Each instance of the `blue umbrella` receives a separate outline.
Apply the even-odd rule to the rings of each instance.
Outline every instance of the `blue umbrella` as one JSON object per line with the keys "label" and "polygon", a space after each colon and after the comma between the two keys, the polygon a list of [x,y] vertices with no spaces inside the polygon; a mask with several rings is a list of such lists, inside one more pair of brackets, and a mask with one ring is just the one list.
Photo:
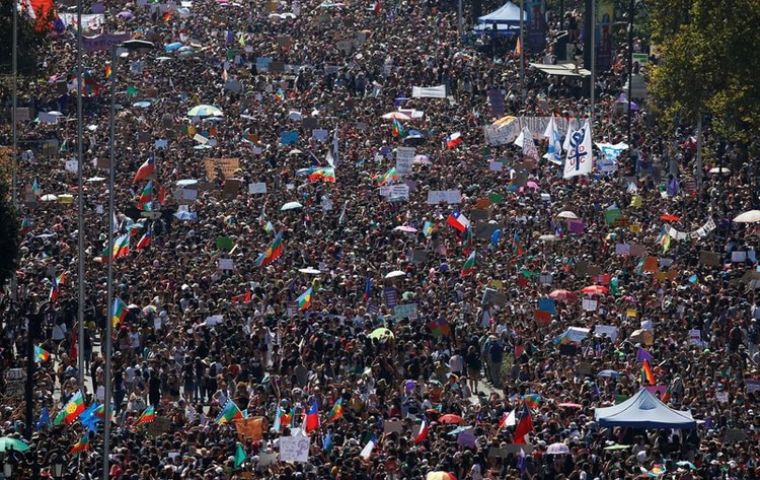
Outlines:
{"label": "blue umbrella", "polygon": [[197,215],[195,212],[185,211],[180,211],[175,213],[175,217],[180,220],[185,221],[193,221],[197,220]]}
{"label": "blue umbrella", "polygon": [[614,370],[608,369],[609,370],[604,370],[600,371],[597,375],[599,377],[608,378],[612,378],[616,379],[620,377],[620,373]]}
{"label": "blue umbrella", "polygon": [[184,45],[180,42],[176,42],[165,45],[165,51],[168,52],[172,52],[180,49]]}
{"label": "blue umbrella", "polygon": [[149,101],[140,101],[139,102],[135,102],[132,106],[136,108],[140,108],[144,109],[150,107],[152,103]]}

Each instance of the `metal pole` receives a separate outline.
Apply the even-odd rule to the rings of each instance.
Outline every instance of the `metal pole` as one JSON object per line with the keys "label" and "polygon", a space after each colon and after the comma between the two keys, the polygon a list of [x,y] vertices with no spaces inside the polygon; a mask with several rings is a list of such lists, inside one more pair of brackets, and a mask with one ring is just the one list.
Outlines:
{"label": "metal pole", "polygon": [[[18,144],[17,131],[17,113],[18,93],[17,89],[18,77],[18,61],[17,57],[18,43],[18,20],[17,1],[13,0],[12,5],[12,16],[13,20],[12,35],[12,126],[11,181],[12,202],[15,208],[17,204],[17,187],[16,189],[17,179],[16,165]],[[15,280],[12,285],[14,288],[12,294],[14,299],[16,295],[15,288]]]}
{"label": "metal pole", "polygon": [[105,390],[104,399],[104,427],[103,480],[109,480],[109,467],[111,412],[111,399],[112,325],[110,312],[113,301],[113,257],[112,253],[114,228],[115,172],[115,100],[118,65],[116,52],[118,46],[112,46],[111,62],[112,70],[110,91],[111,97],[109,121],[110,130],[109,137],[109,199],[108,222],[109,226],[107,237],[108,244],[107,295],[107,309],[105,331],[105,351],[104,386]]}
{"label": "metal pole", "polygon": [[525,53],[524,30],[524,0],[520,0],[520,38],[519,36],[520,44],[520,74],[521,92],[523,103],[526,97],[525,84],[525,58],[524,51]]}
{"label": "metal pole", "polygon": [[83,149],[82,74],[82,0],[77,0],[77,94],[77,135],[78,185],[78,302],[78,358],[79,384],[81,391],[85,392],[84,383],[84,372],[85,368],[84,353],[85,349],[84,320],[85,283],[84,250],[84,204],[83,171],[84,166]]}
{"label": "metal pole", "polygon": [[595,29],[596,25],[595,12],[595,8],[596,0],[591,0],[591,9],[590,14],[591,18],[590,39],[590,53],[591,71],[590,94],[590,125],[593,126],[595,107],[595,81],[596,75]]}
{"label": "metal pole", "polygon": [[627,122],[627,137],[630,145],[632,141],[632,84],[633,62],[633,34],[634,26],[635,4],[635,0],[630,0],[629,7],[629,21],[628,44],[628,86],[627,93],[628,99]]}
{"label": "metal pole", "polygon": [[462,41],[463,31],[463,7],[462,0],[458,0],[458,34],[460,43]]}

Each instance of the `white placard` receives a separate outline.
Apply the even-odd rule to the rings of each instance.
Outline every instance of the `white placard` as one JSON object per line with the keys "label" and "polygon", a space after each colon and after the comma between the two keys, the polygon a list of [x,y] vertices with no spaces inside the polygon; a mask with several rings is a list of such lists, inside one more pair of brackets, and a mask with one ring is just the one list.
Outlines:
{"label": "white placard", "polygon": [[584,311],[596,311],[597,307],[597,300],[593,299],[585,298],[582,301],[582,307]]}
{"label": "white placard", "polygon": [[416,153],[416,149],[412,147],[398,147],[396,150],[396,172],[400,177],[408,176],[412,171],[412,166]]}
{"label": "white placard", "polygon": [[166,149],[168,146],[168,140],[164,139],[159,139],[154,141],[154,147],[157,149]]}
{"label": "white placard", "polygon": [[445,190],[443,191],[429,191],[428,194],[427,203],[430,204],[446,203],[449,204],[457,204],[461,203],[461,194],[460,190]]}
{"label": "white placard", "polygon": [[701,346],[702,343],[701,338],[701,330],[699,329],[691,329],[688,333],[689,343],[690,345],[694,345]]}
{"label": "white placard", "polygon": [[409,199],[409,188],[406,184],[391,185],[388,197],[388,201],[400,201]]}
{"label": "white placard", "polygon": [[280,437],[279,441],[280,455],[280,459],[282,462],[295,463],[304,463],[308,462],[309,454],[309,437],[302,435],[294,435],[286,437]]}
{"label": "white placard", "polygon": [[596,325],[594,331],[595,336],[601,337],[605,335],[608,337],[614,342],[618,339],[618,328],[614,326],[610,325]]}
{"label": "white placard", "polygon": [[234,268],[234,259],[221,258],[219,259],[218,260],[218,269],[221,270],[233,270]]}
{"label": "white placard", "polygon": [[39,122],[42,124],[49,124],[54,125],[58,123],[58,116],[56,115],[52,115],[46,112],[40,112],[38,116]]}
{"label": "white placard", "polygon": [[541,274],[539,278],[539,282],[543,285],[551,285],[553,281],[553,277],[552,274]]}
{"label": "white placard", "polygon": [[267,187],[266,183],[262,182],[253,182],[249,184],[248,189],[248,193],[251,194],[263,194],[267,193]]}
{"label": "white placard", "polygon": [[624,243],[618,243],[620,244],[616,244],[616,249],[615,251],[616,255],[623,256],[629,256],[630,254],[630,244]]}
{"label": "white placard", "polygon": [[381,197],[386,198],[390,195],[391,187],[389,186],[381,186],[379,189],[379,194]]}
{"label": "white placard", "polygon": [[503,163],[498,161],[491,161],[493,162],[489,162],[489,170],[491,171],[498,172],[502,171],[503,167]]}
{"label": "white placard", "polygon": [[69,173],[76,174],[78,171],[78,162],[75,158],[70,160],[65,161],[65,170]]}
{"label": "white placard", "polygon": [[184,201],[195,201],[197,198],[198,191],[194,189],[178,189],[175,193],[177,200]]}
{"label": "white placard", "polygon": [[747,259],[747,252],[745,251],[733,251],[731,255],[731,261],[734,263],[738,263],[745,262]]}

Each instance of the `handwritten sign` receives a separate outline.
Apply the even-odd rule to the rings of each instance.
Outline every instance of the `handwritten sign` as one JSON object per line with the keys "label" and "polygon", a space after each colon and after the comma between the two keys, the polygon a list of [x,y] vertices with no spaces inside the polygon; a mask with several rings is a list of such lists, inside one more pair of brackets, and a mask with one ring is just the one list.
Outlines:
{"label": "handwritten sign", "polygon": [[399,176],[403,177],[411,174],[413,161],[416,153],[416,149],[412,147],[398,147],[396,150],[396,171]]}
{"label": "handwritten sign", "polygon": [[453,204],[457,204],[461,203],[461,190],[448,190],[438,191],[432,190],[428,192],[427,203],[430,204],[437,204],[442,203]]}
{"label": "handwritten sign", "polygon": [[279,441],[280,453],[280,460],[284,462],[293,463],[307,463],[309,456],[309,448],[310,438],[303,435],[294,435],[286,437],[280,437]]}

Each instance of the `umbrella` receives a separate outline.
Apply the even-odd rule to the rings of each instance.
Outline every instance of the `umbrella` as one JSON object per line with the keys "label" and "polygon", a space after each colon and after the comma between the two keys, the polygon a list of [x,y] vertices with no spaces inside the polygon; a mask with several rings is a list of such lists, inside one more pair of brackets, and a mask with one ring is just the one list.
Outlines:
{"label": "umbrella", "polygon": [[148,315],[150,313],[156,313],[157,309],[154,305],[148,305],[142,309],[142,311],[144,315]]}
{"label": "umbrella", "polygon": [[426,475],[426,480],[457,480],[455,475],[451,473],[440,471],[430,472]]}
{"label": "umbrella", "polygon": [[294,202],[288,202],[283,205],[280,209],[280,211],[286,211],[290,210],[299,209],[303,207],[303,205],[296,201],[292,201]]}
{"label": "umbrella", "polygon": [[417,155],[414,157],[413,164],[431,165],[432,163],[427,155]]}
{"label": "umbrella", "polygon": [[426,139],[421,132],[414,130],[410,130],[408,135],[403,139],[403,143],[407,145],[412,145],[416,146],[424,144],[426,141]]}
{"label": "umbrella", "polygon": [[560,301],[571,301],[575,299],[576,295],[572,292],[568,290],[564,289],[556,289],[549,294],[550,298]]}
{"label": "umbrella", "polygon": [[369,334],[369,338],[378,339],[380,339],[384,337],[388,337],[393,338],[394,336],[393,332],[385,327],[381,327],[374,330]]}
{"label": "umbrella", "polygon": [[194,179],[183,179],[176,182],[176,185],[180,187],[192,186],[198,184],[198,180]]}
{"label": "umbrella", "polygon": [[710,168],[709,173],[714,174],[730,174],[730,169],[729,169],[725,167],[715,167],[711,169]]}
{"label": "umbrella", "polygon": [[549,455],[560,455],[569,454],[570,452],[569,448],[566,444],[562,443],[554,443],[549,445],[546,452]]}
{"label": "umbrella", "polygon": [[581,290],[583,294],[591,295],[602,295],[608,293],[608,287],[601,285],[593,285],[585,287]]}
{"label": "umbrella", "polygon": [[184,45],[180,42],[174,42],[164,46],[166,52],[172,52],[180,49]]}
{"label": "umbrella", "polygon": [[642,329],[635,330],[628,339],[635,343],[641,343],[645,345],[652,345],[653,343],[654,337],[652,332],[648,330]]}
{"label": "umbrella", "polygon": [[538,184],[534,181],[531,180],[526,183],[526,187],[530,188],[535,190],[540,188]]}
{"label": "umbrella", "polygon": [[560,407],[565,408],[569,408],[578,409],[582,408],[582,405],[577,403],[568,402],[564,402],[557,405]]}
{"label": "umbrella", "polygon": [[197,220],[197,215],[195,212],[185,211],[180,211],[176,213],[175,212],[175,217],[180,220],[187,221],[192,221]]}
{"label": "umbrella", "polygon": [[557,218],[572,219],[578,219],[577,215],[570,211],[563,211],[558,214],[557,213]]}
{"label": "umbrella", "polygon": [[607,370],[603,370],[598,373],[597,376],[603,378],[611,378],[616,379],[620,377],[620,373],[614,370],[608,369]]}
{"label": "umbrella", "polygon": [[30,449],[29,445],[19,439],[11,437],[2,437],[0,440],[0,452],[15,451],[21,452],[25,452]]}
{"label": "umbrella", "polygon": [[43,201],[55,201],[59,198],[56,195],[52,194],[45,194],[47,195],[43,195],[40,199]]}
{"label": "umbrella", "polygon": [[398,226],[393,229],[395,231],[399,231],[409,233],[416,233],[417,229],[413,227],[406,225],[401,225],[403,226]]}
{"label": "umbrella", "polygon": [[680,220],[680,217],[676,215],[666,213],[666,214],[661,215],[659,218],[664,221],[669,222],[676,222]]}
{"label": "umbrella", "polygon": [[224,116],[222,110],[214,106],[201,104],[194,107],[189,110],[187,114],[188,117],[220,117]]}
{"label": "umbrella", "polygon": [[73,195],[69,194],[60,194],[62,195],[58,195],[58,199],[59,203],[65,204],[69,204],[73,203],[74,199]]}
{"label": "umbrella", "polygon": [[439,423],[446,424],[458,424],[462,423],[463,420],[461,416],[454,414],[447,414],[443,415],[438,419]]}
{"label": "umbrella", "polygon": [[395,270],[385,275],[385,279],[389,279],[393,278],[402,277],[406,275],[405,272],[399,270]]}
{"label": "umbrella", "polygon": [[605,451],[613,451],[624,450],[630,448],[630,445],[627,445],[614,443],[614,444],[604,448]]}
{"label": "umbrella", "polygon": [[287,154],[290,155],[294,156],[299,155],[304,153],[301,150],[297,149],[293,149]]}
{"label": "umbrella", "polygon": [[742,213],[734,218],[732,222],[741,223],[755,223],[760,221],[760,210],[752,210]]}
{"label": "umbrella", "polygon": [[555,235],[551,234],[547,234],[539,236],[539,240],[546,242],[554,242],[560,240],[558,239],[560,238]]}
{"label": "umbrella", "polygon": [[150,107],[152,103],[149,101],[145,100],[145,101],[134,102],[132,106],[135,108],[140,108],[144,109]]}
{"label": "umbrella", "polygon": [[321,274],[321,271],[312,267],[306,267],[308,268],[298,269],[299,272],[307,274],[312,274],[316,275],[317,274]]}
{"label": "umbrella", "polygon": [[128,20],[132,19],[134,16],[132,12],[128,10],[125,10],[118,13],[117,16],[118,17],[123,19]]}
{"label": "umbrella", "polygon": [[97,183],[102,182],[106,180],[106,178],[97,176],[89,178],[85,181],[88,183]]}
{"label": "umbrella", "polygon": [[383,119],[390,120],[404,120],[406,121],[411,120],[411,117],[401,112],[395,111],[394,112],[390,112],[383,115],[382,116]]}

